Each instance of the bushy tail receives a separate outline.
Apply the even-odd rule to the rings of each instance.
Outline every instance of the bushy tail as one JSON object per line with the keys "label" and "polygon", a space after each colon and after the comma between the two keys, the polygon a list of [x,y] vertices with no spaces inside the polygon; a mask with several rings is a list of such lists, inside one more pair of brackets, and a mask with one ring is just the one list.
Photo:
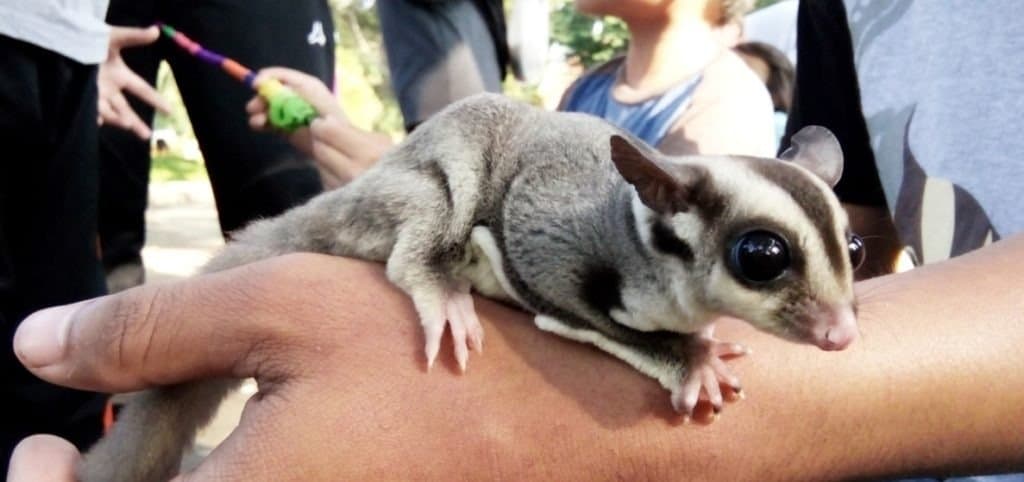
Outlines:
{"label": "bushy tail", "polygon": [[218,379],[183,384],[141,392],[133,397],[120,413],[109,434],[98,442],[86,455],[78,471],[78,479],[83,482],[134,482],[167,481],[178,473],[184,451],[189,449],[197,432],[212,419],[224,397],[241,382],[235,379]]}

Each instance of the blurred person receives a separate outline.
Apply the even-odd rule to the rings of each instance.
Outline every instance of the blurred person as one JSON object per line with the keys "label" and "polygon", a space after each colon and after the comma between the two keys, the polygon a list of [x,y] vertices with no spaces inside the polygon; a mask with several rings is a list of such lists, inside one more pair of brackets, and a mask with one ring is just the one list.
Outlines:
{"label": "blurred person", "polygon": [[595,16],[609,15],[622,19],[630,30],[630,41],[626,54],[592,69],[571,85],[563,97],[560,110],[590,113],[606,119],[638,136],[649,144],[670,155],[697,154],[739,154],[769,157],[774,155],[774,132],[771,101],[762,82],[730,48],[721,29],[733,28],[753,5],[751,0],[672,0],[655,2],[646,0],[613,1],[609,0],[576,0],[576,7],[582,13]]}
{"label": "blurred person", "polygon": [[761,42],[748,41],[737,44],[733,48],[747,64],[763,81],[771,97],[774,109],[776,150],[785,131],[788,114],[791,107],[794,84],[795,72],[792,64],[782,52],[769,44]]}
{"label": "blurred person", "polygon": [[419,124],[451,103],[465,97],[482,92],[500,93],[510,59],[510,51],[506,38],[506,20],[502,0],[407,0],[403,1],[377,1],[376,5],[389,71],[391,85],[403,114],[406,129],[409,133]]}
{"label": "blurred person", "polygon": [[[309,156],[292,148],[285,140],[269,133],[254,132],[248,128],[244,105],[252,94],[252,90],[179,48],[172,40],[163,38],[151,48],[125,53],[125,63],[151,85],[155,84],[160,63],[166,61],[174,75],[200,147],[216,201],[221,230],[225,237],[254,219],[276,215],[322,191],[322,182]],[[334,34],[331,10],[326,0],[303,0],[284,3],[266,0],[245,1],[239,0],[189,2],[187,6],[168,0],[111,0],[107,21],[112,24],[142,26],[165,21],[208,48],[249,66],[284,65],[312,74],[328,86],[333,84],[334,60]],[[115,128],[100,128],[100,174],[99,228],[102,257],[110,290],[117,291],[143,283],[145,277],[141,254],[145,241],[145,223],[151,156],[149,141]],[[139,100],[128,100],[133,110],[138,112],[137,125],[151,126],[155,111]]]}
{"label": "blurred person", "polygon": [[0,349],[0,387],[4,408],[0,420],[0,471],[6,472],[10,453],[18,441],[29,434],[41,432],[56,434],[83,450],[102,434],[102,414],[107,395],[55,386],[36,378],[17,361],[11,341],[17,328],[27,315],[39,309],[98,296],[105,292],[102,267],[97,256],[96,234],[98,186],[97,123],[130,130],[142,138],[149,135],[148,127],[138,121],[125,99],[129,94],[156,108],[168,110],[168,103],[122,61],[122,49],[150,44],[160,35],[156,29],[110,28],[104,22],[107,1],[10,0],[0,3],[0,143],[5,149],[5,158],[0,163],[0,321],[5,341]]}

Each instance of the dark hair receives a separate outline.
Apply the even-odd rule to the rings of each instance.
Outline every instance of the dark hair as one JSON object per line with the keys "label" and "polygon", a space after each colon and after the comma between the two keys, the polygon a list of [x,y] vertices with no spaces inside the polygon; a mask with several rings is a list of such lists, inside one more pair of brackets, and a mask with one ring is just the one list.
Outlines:
{"label": "dark hair", "polygon": [[732,48],[741,54],[758,58],[767,64],[769,73],[765,83],[770,94],[776,111],[789,112],[791,106],[795,74],[794,67],[785,54],[778,49],[768,44],[761,42],[743,42]]}

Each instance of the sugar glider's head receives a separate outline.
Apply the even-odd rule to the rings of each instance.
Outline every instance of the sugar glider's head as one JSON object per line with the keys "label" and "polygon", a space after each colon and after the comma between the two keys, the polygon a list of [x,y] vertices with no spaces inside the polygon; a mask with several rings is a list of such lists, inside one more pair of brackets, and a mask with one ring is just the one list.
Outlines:
{"label": "sugar glider's head", "polygon": [[635,187],[634,212],[639,233],[665,271],[680,304],[698,312],[729,315],[746,320],[758,328],[784,338],[812,344],[826,350],[842,350],[858,337],[852,273],[864,258],[863,242],[850,231],[847,217],[832,189],[842,172],[842,151],[835,137],[825,128],[811,125],[792,137],[792,147],[778,159],[731,156],[697,156],[670,158],[662,156],[641,143],[618,136],[611,137],[611,157],[622,176]]}

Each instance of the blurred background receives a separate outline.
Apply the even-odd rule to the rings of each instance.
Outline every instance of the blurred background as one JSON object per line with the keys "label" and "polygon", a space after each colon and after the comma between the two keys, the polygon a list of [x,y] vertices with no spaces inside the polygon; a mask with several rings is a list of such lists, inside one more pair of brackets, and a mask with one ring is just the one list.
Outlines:
{"label": "blurred background", "polygon": [[[375,0],[330,0],[336,31],[336,95],[353,124],[366,130],[386,133],[398,141],[404,133],[401,114],[389,86],[387,67],[383,52],[380,28],[374,9]],[[567,86],[587,68],[610,59],[626,48],[628,35],[624,23],[614,18],[595,18],[582,15],[574,9],[571,0],[550,0],[550,40],[544,68],[530,83],[519,81],[510,73],[505,80],[505,94],[553,110]],[[164,63],[159,70],[157,87],[174,107],[170,114],[157,114],[154,124],[152,173],[151,182],[195,180],[205,179],[206,173],[202,166],[203,159],[169,68]],[[781,0],[757,0],[757,8],[769,6]],[[506,2],[506,9],[510,9],[513,2]]]}

